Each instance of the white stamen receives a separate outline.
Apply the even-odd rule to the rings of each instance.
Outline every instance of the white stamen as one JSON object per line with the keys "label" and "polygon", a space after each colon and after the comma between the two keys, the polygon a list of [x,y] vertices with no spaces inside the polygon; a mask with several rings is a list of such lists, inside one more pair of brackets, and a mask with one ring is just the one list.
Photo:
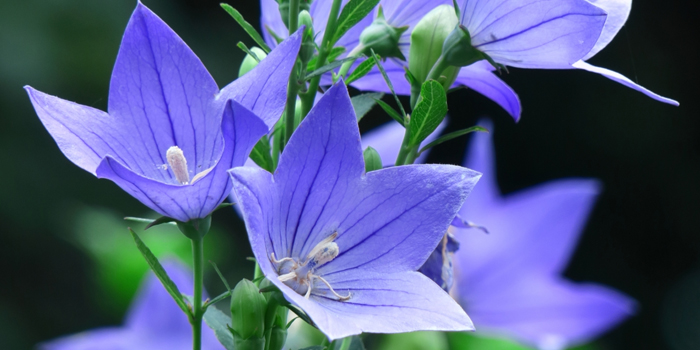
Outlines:
{"label": "white stamen", "polygon": [[193,184],[208,174],[214,167],[211,167],[199,173],[194,176],[191,182]]}
{"label": "white stamen", "polygon": [[177,181],[181,184],[189,184],[189,175],[188,171],[187,164],[183,151],[177,146],[172,146],[167,150],[166,155],[167,161],[175,176]]}
{"label": "white stamen", "polygon": [[334,290],[328,282],[323,278],[321,276],[313,275],[314,278],[318,278],[319,279],[326,284],[326,285],[330,290],[339,300],[344,301],[349,300],[351,296],[351,292],[350,294],[349,292],[347,296],[342,296],[340,295],[336,292]]}
{"label": "white stamen", "polygon": [[[339,233],[335,232],[317,244],[311,251],[307,256],[307,259],[311,259],[316,257],[319,253],[319,251],[327,247],[329,243],[333,242],[338,235],[338,234]],[[336,245],[336,251],[337,249],[337,243]],[[337,257],[337,252],[336,255]]]}
{"label": "white stamen", "polygon": [[288,273],[283,275],[278,276],[278,279],[282,282],[288,281],[293,279],[297,278],[297,276],[296,271],[292,271]]}

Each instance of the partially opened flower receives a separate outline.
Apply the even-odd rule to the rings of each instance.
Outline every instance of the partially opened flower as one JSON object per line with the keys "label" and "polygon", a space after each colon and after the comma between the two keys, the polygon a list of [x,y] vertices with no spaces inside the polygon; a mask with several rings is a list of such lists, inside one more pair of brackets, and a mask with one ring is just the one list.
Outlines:
{"label": "partially opened flower", "polygon": [[[520,116],[521,108],[517,94],[494,73],[495,67],[484,61],[467,67],[462,68],[457,76],[453,86],[466,86],[482,94],[497,103],[517,120]],[[410,36],[415,25],[429,12],[440,5],[452,5],[452,0],[436,0],[432,1],[418,0],[381,0],[380,4],[386,23],[395,28],[405,28],[398,41],[398,46],[404,57],[409,57]],[[280,37],[285,37],[286,29],[278,10],[278,3],[274,0],[261,0],[261,22],[264,28],[264,35],[266,42],[273,47],[276,42],[271,32]],[[404,67],[407,63],[393,56],[385,61],[383,65],[397,94],[406,95],[411,95],[411,87],[405,77]],[[339,57],[344,57],[359,45],[363,30],[372,24],[373,20],[377,18],[379,9],[377,8],[339,39],[337,46],[346,48],[346,52]],[[314,21],[314,28],[317,34],[316,38],[319,45],[324,32],[332,1],[314,1],[310,8],[310,13]],[[351,83],[352,86],[360,90],[390,92],[379,70],[375,67],[372,71],[362,78]],[[330,85],[330,75],[324,77],[324,82]]]}
{"label": "partially opened flower", "polygon": [[[479,333],[508,337],[542,349],[558,349],[592,340],[634,313],[635,302],[628,297],[607,287],[589,283],[574,283],[564,279],[561,275],[573,251],[600,188],[598,181],[586,179],[574,179],[554,181],[503,197],[499,193],[494,170],[493,148],[490,133],[473,134],[465,166],[485,172],[483,177],[459,212],[459,217],[468,219],[487,229],[488,234],[475,230],[463,230],[474,225],[457,219],[450,229],[460,243],[458,249],[448,234],[421,270],[439,284],[448,286],[453,276],[455,285],[452,293],[472,318]],[[371,132],[363,137],[363,142],[377,149],[383,158],[398,154],[398,143],[388,144],[384,141],[403,134],[402,126],[392,123],[377,132]],[[447,269],[452,261],[455,266],[454,275]]]}
{"label": "partially opened flower", "polygon": [[[142,284],[128,312],[123,327],[108,327],[95,329],[49,341],[38,346],[42,350],[152,350],[156,349],[183,350],[192,349],[192,334],[190,325],[187,317],[164,288],[156,276],[150,272]],[[170,277],[182,293],[192,296],[193,288],[192,273],[179,262],[174,260],[166,260],[162,263]],[[218,342],[213,331],[205,326],[202,332],[202,350],[221,350],[225,349]]]}
{"label": "partially opened flower", "polygon": [[478,179],[479,174],[468,169],[447,165],[416,165],[391,168],[365,173],[359,130],[347,90],[342,82],[328,90],[299,126],[282,153],[279,165],[274,175],[259,168],[241,167],[231,170],[234,192],[246,223],[253,252],[265,276],[280,289],[288,300],[304,310],[320,330],[332,340],[363,332],[391,333],[421,330],[471,330],[471,320],[448,294],[417,271],[440,241],[458,209]]}
{"label": "partially opened flower", "polygon": [[256,142],[276,122],[284,108],[286,84],[300,44],[298,33],[281,44],[253,70],[220,91],[212,77],[187,45],[159,18],[139,2],[126,29],[111,79],[107,113],[90,107],[63,100],[28,87],[26,89],[39,117],[62,151],[72,162],[100,178],[110,179],[147,206],[163,215],[183,222],[207,216],[223,201],[231,189],[226,170],[243,163]]}
{"label": "partially opened flower", "polygon": [[630,12],[632,0],[482,0],[462,0],[457,2],[461,13],[460,23],[468,32],[473,47],[491,57],[494,61],[504,65],[523,68],[556,69],[565,69],[578,68],[597,73],[643,93],[656,100],[678,106],[676,101],[666,98],[638,85],[618,73],[606,69],[593,66],[585,62],[605,47],[614,37],[625,23]]}

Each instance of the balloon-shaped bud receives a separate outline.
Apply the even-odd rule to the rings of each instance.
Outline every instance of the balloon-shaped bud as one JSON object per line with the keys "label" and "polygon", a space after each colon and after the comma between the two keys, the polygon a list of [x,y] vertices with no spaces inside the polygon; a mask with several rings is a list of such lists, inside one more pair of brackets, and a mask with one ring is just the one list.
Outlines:
{"label": "balloon-shaped bud", "polygon": [[234,338],[242,340],[263,338],[265,327],[265,315],[267,304],[265,298],[254,283],[246,279],[242,279],[232,291],[231,300],[231,328],[234,333]]}
{"label": "balloon-shaped bud", "polygon": [[287,336],[287,329],[283,327],[276,326],[275,325],[271,331],[269,343],[269,350],[282,350],[285,344]]}
{"label": "balloon-shaped bud", "polygon": [[[416,25],[411,34],[411,40],[409,54],[409,69],[419,86],[426,80],[433,67],[441,57],[443,49],[443,44],[452,31],[458,26],[459,21],[455,14],[454,7],[447,5],[442,5],[435,8],[423,17]],[[443,85],[447,90],[456,78],[459,68],[455,67],[448,67],[441,73],[445,81]]]}
{"label": "balloon-shaped bud", "polygon": [[377,17],[372,24],[363,30],[360,36],[360,43],[364,53],[370,56],[372,50],[378,55],[384,58],[394,57],[402,60],[406,59],[399,47],[399,41],[402,35],[408,28],[408,26],[399,27],[395,27],[387,23],[380,5]]}
{"label": "balloon-shaped bud", "polygon": [[257,59],[249,54],[247,54],[242,63],[239,69],[239,78],[250,71],[258,65],[258,59],[260,60],[264,59],[267,55],[263,49],[257,47],[253,47],[249,50],[257,57]]}
{"label": "balloon-shaped bud", "polygon": [[299,13],[299,26],[305,26],[305,29],[303,35],[302,43],[299,56],[302,62],[307,63],[312,58],[315,51],[316,46],[314,40],[314,34],[313,21],[311,16],[309,12],[304,10]]}
{"label": "balloon-shaped bud", "polygon": [[[278,7],[282,20],[287,28],[289,27],[289,18],[290,0],[277,0],[279,6]],[[309,11],[310,7],[311,0],[299,0],[299,9],[300,11],[304,10]]]}
{"label": "balloon-shaped bud", "polygon": [[471,43],[471,37],[469,32],[466,27],[460,25],[451,32],[446,39],[443,45],[442,54],[444,62],[452,66],[462,67],[467,66],[484,59],[490,59],[487,55],[473,47]]}

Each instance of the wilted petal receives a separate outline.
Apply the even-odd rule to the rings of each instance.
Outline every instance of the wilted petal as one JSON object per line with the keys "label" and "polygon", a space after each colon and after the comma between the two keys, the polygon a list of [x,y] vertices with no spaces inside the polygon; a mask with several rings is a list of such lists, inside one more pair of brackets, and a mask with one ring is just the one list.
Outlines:
{"label": "wilted petal", "polygon": [[267,125],[270,130],[279,119],[285,107],[287,86],[292,68],[296,62],[296,58],[301,44],[301,29],[283,42],[272,51],[252,70],[222,89],[216,100],[223,110],[224,103],[229,99],[234,99],[260,117]]}
{"label": "wilted petal", "polygon": [[595,45],[592,49],[582,60],[587,60],[593,56],[609,44],[626,22],[631,10],[632,0],[587,0],[587,1],[604,10],[607,14],[607,18],[602,32]]}
{"label": "wilted petal", "polygon": [[[405,132],[405,128],[397,122],[389,122],[366,133],[362,137],[362,148],[364,149],[369,146],[373,147],[377,151],[381,158],[384,167],[393,166],[398,156]],[[425,145],[436,139],[441,133],[447,125],[447,120],[443,120],[432,134],[427,137],[421,144]],[[414,163],[419,164],[424,163],[429,153],[427,150],[419,156]]]}
{"label": "wilted petal", "polygon": [[213,97],[218,91],[218,87],[201,62],[185,43],[165,23],[146,7],[139,3],[127,26],[113,72],[110,87],[108,111],[116,128],[122,130],[123,142],[148,157],[139,156],[134,163],[125,157],[120,157],[125,166],[145,177],[167,183],[175,183],[171,172],[163,171],[157,165],[168,164],[164,157],[170,146],[180,146],[191,169],[206,169],[214,165],[216,160],[212,155],[221,149],[216,137],[221,125],[221,115],[209,115]]}
{"label": "wilted petal", "polygon": [[[260,137],[267,132],[267,128],[253,113],[234,101],[230,101],[225,111],[220,134],[216,137],[223,138],[224,148],[216,163],[211,170],[199,179],[188,185],[176,185],[166,184],[140,175],[127,168],[117,160],[108,155],[96,170],[96,175],[101,178],[108,178],[146,205],[163,215],[185,222],[195,218],[201,218],[207,215],[212,211],[223,201],[230,191],[231,185],[226,172],[230,168],[244,164],[252,148]],[[208,170],[204,168],[199,168],[197,174]]]}
{"label": "wilted petal", "polygon": [[454,85],[463,85],[474,90],[490,99],[498,104],[510,114],[514,118],[516,122],[519,121],[521,114],[521,106],[519,98],[515,91],[502,80],[497,75],[493,73],[494,67],[486,61],[481,61],[469,66],[461,68]]}
{"label": "wilted petal", "polygon": [[636,305],[635,301],[612,289],[594,284],[574,283],[549,276],[524,273],[498,288],[489,288],[489,299],[471,293],[486,292],[477,284],[472,284],[465,280],[464,286],[460,290],[460,301],[478,326],[480,332],[510,337],[531,345],[545,349],[557,348],[562,349],[591,340],[613,327],[633,313]]}
{"label": "wilted petal", "polygon": [[607,78],[631,88],[640,92],[658,101],[670,104],[676,106],[680,105],[677,101],[659,95],[633,82],[625,76],[611,70],[591,65],[583,61],[577,61],[572,66],[576,68],[603,75]]}
{"label": "wilted petal", "polygon": [[511,66],[526,68],[554,68],[565,69],[589,53],[597,42],[606,20],[605,11],[585,1],[577,0],[463,0],[460,7],[462,15],[461,23],[467,27],[472,37],[472,44],[478,49],[486,53],[497,62]]}

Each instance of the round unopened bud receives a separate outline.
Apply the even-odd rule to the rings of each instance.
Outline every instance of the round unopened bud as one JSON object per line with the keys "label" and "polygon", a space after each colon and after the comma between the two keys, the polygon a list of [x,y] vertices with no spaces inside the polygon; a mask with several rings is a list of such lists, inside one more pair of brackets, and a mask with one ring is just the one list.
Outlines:
{"label": "round unopened bud", "polygon": [[[278,7],[282,20],[287,28],[289,27],[289,16],[290,0],[277,0],[279,7]],[[304,10],[309,11],[310,7],[311,0],[299,0],[299,9],[300,11]]]}
{"label": "round unopened bud", "polygon": [[231,322],[231,327],[234,332],[234,338],[239,338],[243,340],[254,338],[259,338],[264,335],[265,323],[265,313],[267,306],[265,298],[259,291],[258,287],[254,283],[246,279],[242,279],[232,291],[231,300],[231,313],[232,317]]}
{"label": "round unopened bud", "polygon": [[[417,81],[418,84],[422,84],[427,78],[431,70],[442,54],[443,44],[448,35],[457,27],[459,21],[455,14],[454,7],[447,5],[442,5],[435,8],[423,17],[416,25],[411,34],[411,40],[409,54],[409,70]],[[448,88],[454,80],[458,72],[458,68],[451,67],[442,71],[442,75],[449,81]]]}
{"label": "round unopened bud", "polygon": [[469,31],[464,26],[458,26],[450,33],[443,44],[442,55],[445,63],[454,66],[461,67],[470,65],[478,61],[486,58],[485,54],[473,47],[471,43],[471,37]]}
{"label": "round unopened bud", "polygon": [[[242,63],[239,69],[239,77],[243,76],[257,66],[260,63],[254,57],[249,54],[247,54]],[[260,60],[263,60],[267,55],[263,49],[257,47],[253,47],[249,50]]]}
{"label": "round unopened bud", "polygon": [[312,57],[315,51],[316,46],[314,40],[314,34],[313,21],[311,16],[308,11],[304,10],[299,13],[299,26],[305,26],[305,29],[303,35],[302,43],[300,51],[299,56],[302,62],[307,63]]}
{"label": "round unopened bud", "polygon": [[408,28],[408,26],[398,27],[391,26],[385,19],[380,5],[377,18],[372,23],[372,24],[364,29],[359,37],[360,43],[364,50],[363,52],[367,55],[371,54],[371,49],[380,56],[384,58],[394,57],[403,60],[407,60],[399,48],[399,41],[402,35]]}
{"label": "round unopened bud", "polygon": [[269,350],[282,350],[285,344],[287,336],[287,328],[275,326],[271,331],[269,343]]}

